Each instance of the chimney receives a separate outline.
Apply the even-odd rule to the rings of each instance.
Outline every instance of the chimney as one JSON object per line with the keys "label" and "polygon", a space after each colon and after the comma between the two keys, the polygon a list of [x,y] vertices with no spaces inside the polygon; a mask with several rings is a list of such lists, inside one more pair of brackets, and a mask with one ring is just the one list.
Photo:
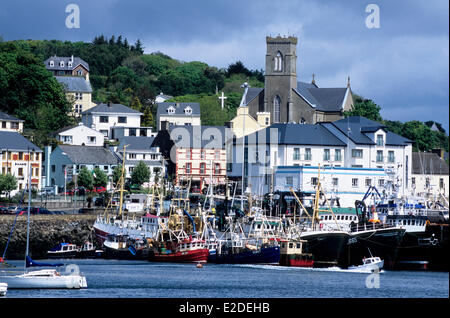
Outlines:
{"label": "chimney", "polygon": [[180,103],[178,101],[175,105],[177,106],[175,107],[179,107],[180,105]]}
{"label": "chimney", "polygon": [[73,55],[72,54],[71,59],[72,64],[74,60]]}
{"label": "chimney", "polygon": [[432,153],[434,153],[438,155],[441,159],[444,159],[444,149],[440,148],[436,149],[432,149]]}
{"label": "chimney", "polygon": [[108,101],[107,104],[108,107],[112,107],[112,105],[110,101]]}

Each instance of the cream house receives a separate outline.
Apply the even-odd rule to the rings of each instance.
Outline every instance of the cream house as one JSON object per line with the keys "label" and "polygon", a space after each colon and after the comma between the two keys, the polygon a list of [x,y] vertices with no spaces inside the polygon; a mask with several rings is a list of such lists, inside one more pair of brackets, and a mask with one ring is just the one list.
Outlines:
{"label": "cream house", "polygon": [[83,77],[75,76],[55,76],[55,78],[64,88],[67,97],[69,101],[73,102],[72,115],[79,117],[83,111],[86,111],[97,105],[92,102],[92,88],[90,82]]}
{"label": "cream house", "polygon": [[23,126],[24,120],[19,119],[15,117],[0,111],[0,131],[12,131],[22,133],[23,131]]}
{"label": "cream house", "polygon": [[267,127],[270,123],[270,113],[266,112],[258,112],[257,115],[257,119],[256,119],[248,113],[248,107],[242,106],[237,109],[237,115],[227,124],[231,129],[236,137],[237,138],[251,134],[259,130]]}

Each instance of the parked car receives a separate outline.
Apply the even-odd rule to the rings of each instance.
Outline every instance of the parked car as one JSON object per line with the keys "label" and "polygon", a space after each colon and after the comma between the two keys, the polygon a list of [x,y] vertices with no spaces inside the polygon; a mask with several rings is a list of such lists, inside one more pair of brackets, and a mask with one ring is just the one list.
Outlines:
{"label": "parked car", "polygon": [[93,191],[97,193],[102,193],[107,191],[105,187],[95,187]]}
{"label": "parked car", "polygon": [[53,187],[43,187],[38,193],[38,195],[55,195],[55,188]]}

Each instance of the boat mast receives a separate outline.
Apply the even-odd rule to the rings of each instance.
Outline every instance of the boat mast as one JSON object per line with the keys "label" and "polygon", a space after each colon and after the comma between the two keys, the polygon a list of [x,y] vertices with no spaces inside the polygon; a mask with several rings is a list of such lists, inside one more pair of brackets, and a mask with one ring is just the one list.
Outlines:
{"label": "boat mast", "polygon": [[126,147],[129,145],[125,145],[124,144],[123,149],[122,167],[121,176],[120,193],[119,209],[119,213],[118,216],[120,216],[122,215],[123,203],[123,195],[125,178],[124,173],[125,169],[125,165]]}
{"label": "boat mast", "polygon": [[25,261],[24,268],[26,273],[27,271],[26,261],[28,254],[29,256],[29,246],[30,226],[30,219],[31,199],[31,172],[30,155],[30,151],[28,148],[28,200],[27,219],[27,237],[26,246],[25,257]]}

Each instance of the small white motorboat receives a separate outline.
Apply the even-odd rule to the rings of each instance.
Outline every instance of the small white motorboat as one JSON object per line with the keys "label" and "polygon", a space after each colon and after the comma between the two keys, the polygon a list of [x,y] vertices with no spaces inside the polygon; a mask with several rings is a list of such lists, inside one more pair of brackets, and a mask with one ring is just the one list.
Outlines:
{"label": "small white motorboat", "polygon": [[380,259],[380,257],[371,257],[367,258],[363,258],[363,264],[361,265],[356,266],[352,266],[347,269],[352,270],[368,272],[373,272],[375,271],[380,272],[382,269],[384,265],[384,260]]}
{"label": "small white motorboat", "polygon": [[8,284],[6,283],[0,282],[0,296],[5,296],[7,292],[7,290]]}

